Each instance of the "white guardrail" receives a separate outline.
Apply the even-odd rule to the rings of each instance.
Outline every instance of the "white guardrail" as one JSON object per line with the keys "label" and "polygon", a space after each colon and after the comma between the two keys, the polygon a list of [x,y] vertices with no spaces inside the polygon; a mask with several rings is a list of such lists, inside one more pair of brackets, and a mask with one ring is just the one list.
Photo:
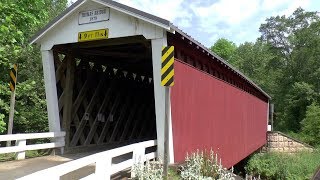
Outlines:
{"label": "white guardrail", "polygon": [[[95,165],[95,172],[81,179],[82,180],[89,180],[87,179],[98,180],[102,179],[105,180],[110,180],[111,175],[115,174],[119,172],[133,167],[134,163],[150,160],[156,158],[156,151],[146,154],[145,152],[146,148],[156,146],[157,144],[156,140],[151,140],[149,141],[141,142],[102,152],[91,155],[56,166],[36,172],[18,179],[16,180],[33,180],[38,179],[55,180],[59,180],[61,176],[77,170],[84,167],[91,165]],[[112,163],[112,158],[127,154],[133,152],[132,158],[124,160],[116,164]],[[135,175],[131,174],[133,176]]]}
{"label": "white guardrail", "polygon": [[[25,151],[30,150],[48,149],[53,148],[63,147],[65,144],[64,140],[62,140],[65,135],[65,132],[47,132],[45,133],[36,133],[16,134],[4,135],[0,135],[0,142],[7,141],[16,141],[16,145],[14,146],[4,147],[0,147],[0,154],[11,153],[17,153],[17,158],[18,160],[23,159],[25,159]],[[27,145],[26,141],[30,139],[39,139],[41,138],[60,138],[62,139],[60,141],[56,142],[47,143],[39,144],[35,144]]]}

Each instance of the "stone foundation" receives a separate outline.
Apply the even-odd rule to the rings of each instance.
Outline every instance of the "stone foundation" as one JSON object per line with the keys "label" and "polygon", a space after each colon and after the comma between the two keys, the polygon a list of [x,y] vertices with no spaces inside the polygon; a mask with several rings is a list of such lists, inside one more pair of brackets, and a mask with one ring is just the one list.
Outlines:
{"label": "stone foundation", "polygon": [[276,152],[293,153],[301,151],[313,151],[313,147],[307,144],[292,138],[280,132],[274,131],[272,132],[268,132],[267,135],[267,143],[265,147],[263,148],[268,152]]}

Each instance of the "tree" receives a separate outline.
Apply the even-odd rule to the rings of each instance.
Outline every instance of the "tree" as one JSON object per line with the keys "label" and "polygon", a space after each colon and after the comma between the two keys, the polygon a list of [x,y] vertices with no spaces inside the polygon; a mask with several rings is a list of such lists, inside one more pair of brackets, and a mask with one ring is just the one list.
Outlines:
{"label": "tree", "polygon": [[319,95],[314,91],[314,87],[312,85],[305,82],[295,82],[292,87],[290,87],[288,92],[285,96],[284,104],[286,105],[286,108],[284,108],[283,117],[285,120],[282,125],[285,128],[290,130],[294,132],[299,132],[301,128],[300,124],[301,120],[305,118],[306,114],[306,110],[309,105],[317,101]]}
{"label": "tree", "polygon": [[259,29],[262,34],[260,40],[269,44],[269,51],[275,55],[274,61],[281,75],[275,78],[276,85],[273,90],[275,106],[277,111],[276,114],[275,124],[277,129],[281,129],[287,131],[300,132],[301,128],[300,123],[305,116],[305,109],[313,102],[319,102],[319,98],[318,95],[320,91],[319,81],[320,63],[318,60],[320,57],[320,29],[320,18],[317,12],[306,12],[299,7],[290,17],[282,16],[271,17],[266,20],[266,23],[262,24]]}
{"label": "tree", "polygon": [[279,76],[279,73],[273,62],[275,57],[269,50],[269,45],[262,41],[258,41],[254,43],[247,42],[240,44],[229,61],[232,65],[236,67],[242,72],[265,90],[270,93],[274,89],[275,85],[275,77]]}
{"label": "tree", "polygon": [[42,68],[40,56],[40,51],[38,47],[29,45],[28,42],[31,36],[42,26],[59,13],[66,8],[67,0],[55,1],[57,0],[46,0],[42,1],[34,0],[25,1],[19,0],[2,0],[0,4],[0,79],[0,133],[3,133],[6,129],[5,123],[8,119],[9,104],[10,92],[8,87],[9,77],[9,71],[14,63],[18,63],[18,79],[14,125],[13,132],[34,132],[45,131],[48,129],[46,113],[45,96],[43,82]]}
{"label": "tree", "polygon": [[231,56],[232,56],[235,51],[237,47],[236,46],[233,42],[223,38],[219,38],[215,43],[210,49],[211,49],[211,51],[215,53],[221,57],[226,60],[229,60]]}
{"label": "tree", "polygon": [[311,144],[311,145],[315,145],[319,144],[320,134],[320,106],[315,103],[312,103],[311,105],[307,107],[306,116],[302,121],[301,123],[302,127],[302,132],[304,136],[305,141]]}
{"label": "tree", "polygon": [[274,49],[275,49],[282,55],[286,58],[290,58],[291,52],[297,45],[294,40],[296,34],[300,31],[304,29],[309,28],[311,23],[319,21],[319,17],[316,12],[305,12],[302,8],[298,8],[298,9],[294,11],[292,15],[288,17],[284,16],[279,16],[267,18],[265,24],[261,24],[259,30],[262,34],[260,38],[270,43]]}

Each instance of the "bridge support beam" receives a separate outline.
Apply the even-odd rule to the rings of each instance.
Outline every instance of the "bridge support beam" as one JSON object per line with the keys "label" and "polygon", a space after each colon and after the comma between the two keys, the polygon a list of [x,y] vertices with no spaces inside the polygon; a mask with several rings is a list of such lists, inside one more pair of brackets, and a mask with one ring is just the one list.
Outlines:
{"label": "bridge support beam", "polygon": [[[56,79],[54,63],[54,59],[52,50],[46,50],[42,51],[42,59],[44,76],[45,86],[46,95],[47,107],[48,117],[49,131],[52,132],[60,132],[61,130],[59,113],[58,106],[58,102],[56,86]],[[64,137],[59,137],[61,138],[57,138],[53,141],[58,142],[62,142],[64,141]],[[63,148],[61,148],[61,153],[63,153]]]}
{"label": "bridge support beam", "polygon": [[[162,160],[163,160],[164,154],[164,140],[165,134],[164,136],[165,120],[165,96],[166,90],[165,92],[165,87],[161,86],[161,58],[162,54],[161,54],[163,46],[167,46],[167,40],[166,33],[164,30],[163,35],[164,33],[163,38],[156,39],[152,39],[151,41],[152,47],[152,60],[153,66],[154,88],[155,104],[156,114],[157,138],[158,146],[157,144],[158,150],[158,157]],[[173,143],[172,132],[171,111],[171,107],[169,107],[169,128],[169,161],[170,163],[174,163]],[[170,101],[169,100],[169,105],[171,105]]]}

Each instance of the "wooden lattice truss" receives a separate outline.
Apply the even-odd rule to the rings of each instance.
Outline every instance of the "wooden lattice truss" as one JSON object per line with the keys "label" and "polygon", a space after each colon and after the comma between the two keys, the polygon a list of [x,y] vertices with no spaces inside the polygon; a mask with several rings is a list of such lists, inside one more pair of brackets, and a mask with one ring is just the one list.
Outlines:
{"label": "wooden lattice truss", "polygon": [[66,148],[95,145],[134,141],[155,138],[156,134],[156,128],[152,78],[136,74],[132,72],[128,72],[122,69],[113,67],[107,64],[97,63],[82,59],[75,58],[71,53],[59,54],[54,50],[54,59],[56,71],[56,77],[58,100],[60,115],[61,128],[66,131]]}

